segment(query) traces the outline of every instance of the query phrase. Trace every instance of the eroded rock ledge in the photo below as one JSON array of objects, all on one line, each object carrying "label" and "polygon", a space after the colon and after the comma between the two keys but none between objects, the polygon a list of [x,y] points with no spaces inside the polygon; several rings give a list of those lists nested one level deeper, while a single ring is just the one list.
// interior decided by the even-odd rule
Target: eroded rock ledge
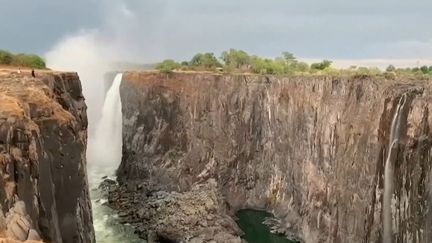
[{"label": "eroded rock ledge", "polygon": [[20,240],[32,239],[39,237],[42,241],[59,243],[95,242],[92,223],[91,206],[88,191],[85,154],[87,138],[87,127],[86,106],[82,95],[80,81],[76,73],[37,72],[37,79],[32,79],[29,73],[19,73],[9,70],[0,70],[0,196],[2,209],[0,213],[5,220],[0,223],[1,229],[9,238]]},{"label": "eroded rock ledge", "polygon": [[[405,95],[407,103],[401,111],[400,140],[394,162],[394,188],[392,204],[394,242],[430,242],[432,238],[432,204],[429,193],[431,171],[431,139],[430,128],[432,118],[429,112],[432,99],[430,80],[388,80],[381,78],[307,77],[269,77],[253,75],[231,75],[200,73],[184,73],[162,74],[154,72],[129,72],[124,75],[121,91],[123,110],[123,159],[117,174],[121,189],[111,189],[111,196],[123,198],[122,212],[138,211],[145,197],[150,205],[160,192],[187,195],[213,179],[222,203],[220,211],[230,216],[236,209],[247,208],[264,209],[273,212],[278,218],[277,230],[299,237],[306,242],[382,242],[382,227],[384,178],[384,166],[389,145],[390,128],[399,99]],[[174,241],[185,240],[193,230],[181,230],[171,227],[171,233],[148,225],[155,218],[147,219],[145,212],[135,217],[141,226],[164,236],[171,235]],[[135,205],[130,195],[139,195]],[[208,224],[205,218],[195,225]],[[237,231],[231,226],[231,233],[235,236]]]}]

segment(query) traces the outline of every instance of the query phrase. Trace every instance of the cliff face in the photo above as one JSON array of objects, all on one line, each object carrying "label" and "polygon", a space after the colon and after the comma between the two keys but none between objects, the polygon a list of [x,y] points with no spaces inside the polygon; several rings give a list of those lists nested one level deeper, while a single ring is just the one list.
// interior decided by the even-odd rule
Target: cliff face
[{"label": "cliff face", "polygon": [[[283,78],[248,75],[220,75],[200,73],[179,73],[167,74],[130,72],[124,75],[121,91],[123,110],[123,158],[118,174],[120,183],[131,188],[144,182],[149,187],[159,190],[188,191],[194,186],[214,177],[230,212],[242,208],[258,208],[273,211],[280,221],[275,227],[289,235],[293,234],[308,242],[383,242],[383,209],[388,209],[391,224],[387,226],[395,242],[430,242],[432,238],[432,200],[428,191],[431,186],[431,139],[430,128],[432,118],[429,113],[432,97],[431,87],[427,81],[392,80],[363,78],[300,77]],[[392,130],[400,135],[390,150]],[[385,184],[390,205],[383,205]],[[390,161],[391,169],[385,169],[386,161]]]},{"label": "cliff face", "polygon": [[0,192],[2,211],[1,215],[6,214],[6,223],[3,218],[0,231],[5,231],[7,236],[20,240],[24,240],[37,235],[45,241],[58,243],[65,242],[94,242],[90,201],[88,191],[85,154],[87,138],[87,127],[86,106],[81,91],[80,81],[76,73],[37,72],[37,79],[31,78],[29,73],[18,73],[11,71],[0,71]]}]

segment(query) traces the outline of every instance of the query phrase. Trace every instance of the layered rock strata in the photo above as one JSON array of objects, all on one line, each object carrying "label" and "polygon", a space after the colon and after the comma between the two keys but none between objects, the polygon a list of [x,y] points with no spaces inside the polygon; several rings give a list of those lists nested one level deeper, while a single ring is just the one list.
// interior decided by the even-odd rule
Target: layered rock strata
[{"label": "layered rock strata", "polygon": [[82,93],[80,81],[76,73],[64,73],[45,71],[36,72],[36,78],[32,78],[28,72],[19,73],[9,70],[0,70],[0,195],[2,211],[5,216],[0,224],[10,238],[20,240],[31,239],[35,237],[47,242],[65,243],[88,242],[95,242],[92,222],[91,207],[88,190],[85,155],[87,139],[87,124],[86,107]]},{"label": "layered rock strata", "polygon": [[[145,185],[148,198],[160,191],[186,194],[213,179],[223,206],[222,212],[232,215],[235,210],[246,208],[262,209],[273,212],[278,219],[277,230],[306,242],[383,242],[383,210],[388,208],[391,216],[390,237],[395,242],[431,242],[432,238],[431,159],[431,133],[432,117],[429,112],[432,105],[432,92],[430,80],[388,79],[380,77],[342,77],[308,76],[283,77],[250,75],[233,75],[202,73],[181,73],[163,74],[155,72],[129,72],[124,75],[121,91],[123,110],[123,158],[117,175],[123,195],[140,192],[139,188]],[[392,182],[390,205],[383,205],[386,178]],[[385,178],[385,164],[391,149],[392,174]],[[155,232],[164,235],[174,235],[173,240],[185,240],[185,234],[177,235],[177,228],[170,232]],[[393,129],[397,129],[398,139],[394,147],[389,140]],[[391,126],[396,113],[399,122],[397,128]],[[403,107],[397,108],[402,96],[405,100]],[[141,208],[132,203],[128,210]]]}]

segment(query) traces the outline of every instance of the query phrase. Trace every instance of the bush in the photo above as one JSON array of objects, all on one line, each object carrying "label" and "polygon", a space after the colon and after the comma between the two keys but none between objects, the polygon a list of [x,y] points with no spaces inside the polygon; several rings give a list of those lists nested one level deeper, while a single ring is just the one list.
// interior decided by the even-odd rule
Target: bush
[{"label": "bush", "polygon": [[46,65],[44,60],[40,57],[36,55],[32,54],[17,54],[15,55],[7,51],[1,50],[0,51],[0,64],[27,67],[31,68],[42,69],[46,68]]},{"label": "bush", "polygon": [[207,70],[213,70],[218,67],[222,67],[222,65],[217,59],[214,55],[213,53],[197,53],[192,59],[189,64],[190,66]]},{"label": "bush", "polygon": [[46,65],[43,59],[40,57],[36,55],[19,54],[15,56],[11,64],[16,66],[20,66],[33,68],[42,69],[46,67]]},{"label": "bush", "polygon": [[175,70],[180,68],[181,66],[180,64],[171,59],[167,59],[157,65],[156,68],[157,69],[164,73],[170,73]]},{"label": "bush", "polygon": [[221,59],[225,62],[225,66],[229,66],[229,67],[238,69],[245,68],[250,65],[251,61],[251,57],[245,51],[239,50],[231,49],[228,51],[224,51],[221,56]]},{"label": "bush", "polygon": [[391,65],[389,65],[386,69],[387,72],[394,72],[396,70],[395,66]]},{"label": "bush", "polygon": [[420,69],[423,74],[428,74],[429,72],[429,68],[426,66],[422,66]]},{"label": "bush", "polygon": [[2,50],[0,50],[0,64],[6,65],[10,65],[13,59],[13,55],[9,52]]},{"label": "bush", "polygon": [[332,61],[328,60],[323,60],[323,61],[319,63],[315,63],[311,64],[311,69],[319,70],[323,70],[330,67],[332,63]]}]

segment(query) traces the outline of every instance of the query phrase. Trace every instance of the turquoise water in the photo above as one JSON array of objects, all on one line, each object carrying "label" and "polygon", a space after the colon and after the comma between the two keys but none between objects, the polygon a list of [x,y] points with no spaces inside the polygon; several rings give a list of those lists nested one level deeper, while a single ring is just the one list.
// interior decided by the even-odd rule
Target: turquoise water
[{"label": "turquoise water", "polygon": [[273,217],[273,215],[269,213],[264,211],[252,210],[246,209],[248,210],[243,210],[237,211],[236,216],[238,218],[237,223],[242,230],[246,234],[242,238],[249,243],[296,243],[289,240],[282,236],[271,233],[269,227],[263,224],[263,222],[266,218]]}]

